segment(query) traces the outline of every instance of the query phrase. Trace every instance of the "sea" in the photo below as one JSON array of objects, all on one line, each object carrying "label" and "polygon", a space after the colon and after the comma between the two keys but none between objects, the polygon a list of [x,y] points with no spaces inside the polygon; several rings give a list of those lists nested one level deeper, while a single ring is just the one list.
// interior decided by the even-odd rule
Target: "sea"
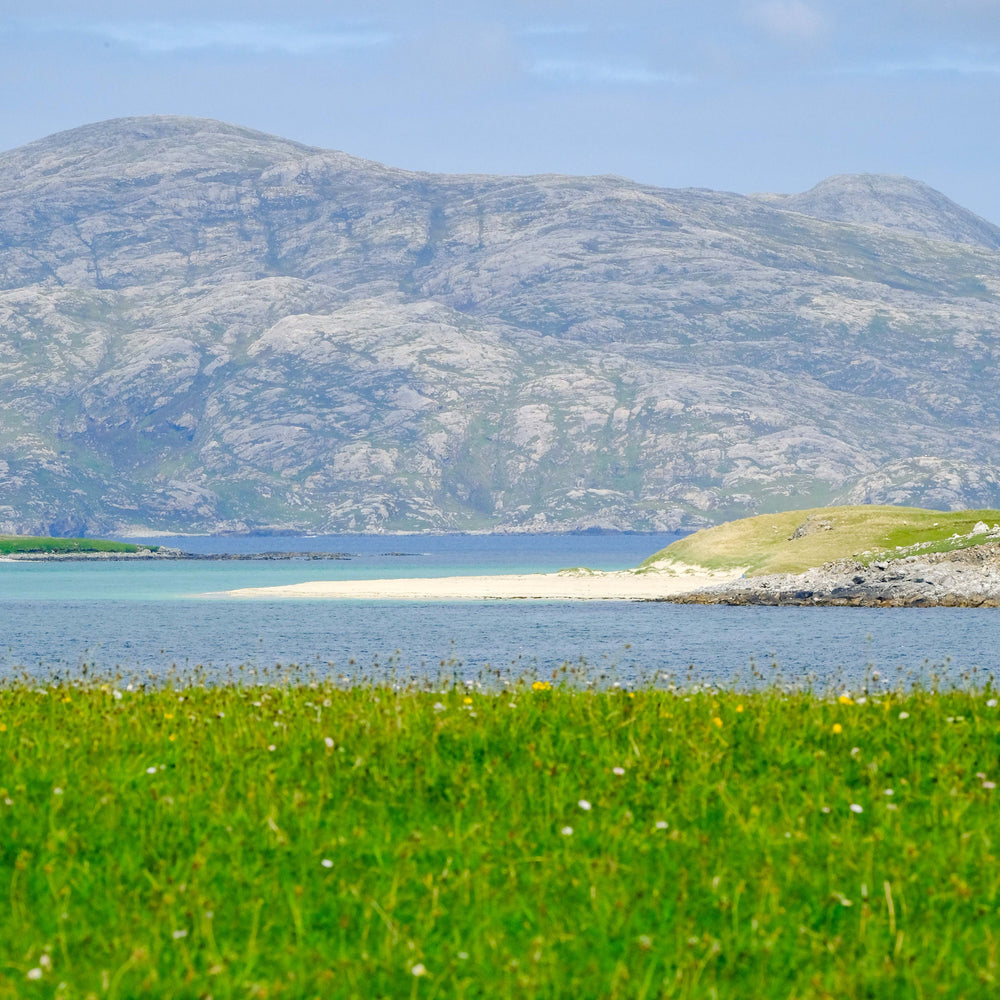
[{"label": "sea", "polygon": [[288,678],[402,684],[466,683],[496,685],[537,678],[565,678],[578,685],[656,685],[748,687],[772,683],[827,691],[949,685],[988,687],[1000,673],[1000,611],[989,609],[766,608],[675,605],[661,602],[524,600],[382,601],[311,599],[240,599],[223,596],[228,590],[321,580],[429,577],[553,571],[578,566],[605,570],[628,569],[681,536],[669,534],[580,534],[510,535],[368,535],[129,538],[198,553],[301,552],[340,553],[342,558],[262,561],[0,562],[0,680],[67,681],[87,677],[115,678],[119,683],[284,683]]}]

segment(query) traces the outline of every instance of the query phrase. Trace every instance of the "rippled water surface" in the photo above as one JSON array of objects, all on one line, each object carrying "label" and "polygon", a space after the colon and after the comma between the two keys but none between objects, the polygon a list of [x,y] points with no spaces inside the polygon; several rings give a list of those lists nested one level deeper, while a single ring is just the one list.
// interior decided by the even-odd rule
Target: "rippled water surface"
[{"label": "rippled water surface", "polygon": [[875,670],[885,679],[935,674],[982,683],[1000,670],[1000,614],[992,609],[723,608],[623,602],[489,601],[428,603],[303,600],[245,601],[200,595],[231,589],[315,580],[546,571],[581,565],[610,570],[633,566],[676,536],[546,535],[540,536],[349,536],[157,540],[195,551],[320,551],[349,553],[349,560],[323,561],[146,563],[0,563],[0,673],[78,674],[84,666],[162,676],[175,667],[183,671],[203,664],[209,676],[223,680],[244,664],[261,671],[294,662],[320,674],[366,672],[437,675],[444,660],[447,672],[474,678],[486,668],[547,673],[565,662],[587,661],[590,673],[625,683],[651,675],[725,683],[750,682],[753,672],[793,680],[815,678],[819,685],[836,678],[854,686]]}]

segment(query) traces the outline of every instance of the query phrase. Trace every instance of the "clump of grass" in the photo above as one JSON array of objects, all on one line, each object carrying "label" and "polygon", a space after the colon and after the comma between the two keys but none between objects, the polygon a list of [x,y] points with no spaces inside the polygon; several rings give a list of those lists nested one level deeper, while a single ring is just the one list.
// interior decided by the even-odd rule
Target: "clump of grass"
[{"label": "clump of grass", "polygon": [[153,997],[771,997],[989,995],[996,989],[1000,874],[996,861],[1000,716],[991,690],[822,696],[805,691],[584,690],[532,679],[488,692],[465,682],[437,690],[328,683],[126,690],[106,684],[13,683],[0,691],[0,997]]},{"label": "clump of grass", "polygon": [[[105,552],[114,553],[135,553],[140,551],[140,546],[130,543],[96,539],[0,535],[0,554],[91,553]],[[156,551],[157,546],[143,548],[149,551]]]},{"label": "clump of grass", "polygon": [[988,541],[985,534],[971,535],[980,520],[990,526],[1000,522],[1000,510],[943,511],[882,505],[855,505],[801,510],[742,519],[699,531],[670,545],[643,562],[640,569],[653,567],[655,563],[666,560],[724,570],[745,569],[748,576],[776,573],[798,573],[834,560],[849,558],[894,558],[917,551],[943,551]]}]

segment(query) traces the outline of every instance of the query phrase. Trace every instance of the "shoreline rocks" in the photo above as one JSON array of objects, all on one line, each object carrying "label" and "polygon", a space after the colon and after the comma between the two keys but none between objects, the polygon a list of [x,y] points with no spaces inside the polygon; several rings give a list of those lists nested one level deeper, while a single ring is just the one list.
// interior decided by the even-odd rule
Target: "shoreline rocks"
[{"label": "shoreline rocks", "polygon": [[675,603],[771,606],[932,607],[1000,607],[1000,543],[991,542],[946,553],[918,555],[866,564],[855,560],[841,560],[798,574],[778,574],[740,579],[731,583],[662,598]]}]

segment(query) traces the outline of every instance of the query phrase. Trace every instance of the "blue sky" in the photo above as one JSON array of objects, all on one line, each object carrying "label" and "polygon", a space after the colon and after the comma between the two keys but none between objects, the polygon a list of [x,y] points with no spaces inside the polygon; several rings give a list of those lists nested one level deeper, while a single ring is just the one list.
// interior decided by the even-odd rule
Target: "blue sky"
[{"label": "blue sky", "polygon": [[0,1],[0,148],[10,148],[50,133],[105,118],[157,112],[217,118],[407,168],[451,172],[618,174],[666,187],[700,186],[733,191],[799,191],[836,172],[887,172],[917,177],[1000,224],[1000,0],[705,0],[701,2],[505,0],[490,3],[371,0],[366,3],[259,0],[28,2]]}]

